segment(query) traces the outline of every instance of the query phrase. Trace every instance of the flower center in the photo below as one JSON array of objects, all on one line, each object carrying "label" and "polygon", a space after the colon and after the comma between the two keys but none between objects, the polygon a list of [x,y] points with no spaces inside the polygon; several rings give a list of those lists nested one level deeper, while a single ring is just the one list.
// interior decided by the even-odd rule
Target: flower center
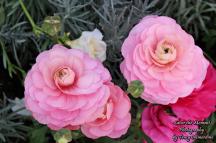
[{"label": "flower center", "polygon": [[171,62],[175,60],[176,58],[176,48],[172,44],[165,41],[161,42],[163,43],[159,43],[155,51],[156,61],[161,64],[166,64]]},{"label": "flower center", "polygon": [[112,100],[108,100],[108,101],[104,107],[103,112],[97,119],[98,120],[105,120],[110,118],[113,111],[113,105],[114,107]]},{"label": "flower center", "polygon": [[169,51],[169,48],[165,48],[164,51],[166,55]]},{"label": "flower center", "polygon": [[75,73],[68,67],[63,67],[65,68],[61,68],[56,71],[54,75],[54,78],[56,86],[61,87],[63,87],[68,86],[73,84],[75,77]]}]

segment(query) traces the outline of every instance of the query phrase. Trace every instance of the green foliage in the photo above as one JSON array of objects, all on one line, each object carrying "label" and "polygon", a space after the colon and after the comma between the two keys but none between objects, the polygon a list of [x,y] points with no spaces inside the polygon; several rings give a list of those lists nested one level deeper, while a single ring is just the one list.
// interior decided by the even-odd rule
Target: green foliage
[{"label": "green foliage", "polygon": [[210,50],[210,49],[214,47],[215,44],[216,46],[216,29],[210,29],[208,33],[203,39],[204,42],[207,43],[206,46],[206,48]]},{"label": "green foliage", "polygon": [[72,33],[72,35],[79,35],[82,31],[87,30],[90,26],[94,26],[94,23],[91,22],[92,14],[91,10],[89,10],[89,7],[92,2],[92,0],[49,0],[50,4],[58,10],[53,14],[60,16],[62,20],[62,34],[67,31]]},{"label": "green foliage", "polygon": [[16,112],[11,112],[11,109],[12,105],[8,104],[7,103],[7,98],[4,96],[3,100],[0,100],[0,142],[10,143],[21,140],[26,140],[26,134],[27,132],[30,128],[25,125],[24,126],[23,117],[16,114]]},{"label": "green foliage", "polygon": [[215,136],[216,138],[216,112],[212,114],[206,121],[209,121],[210,123],[210,125],[207,129],[207,133],[212,136]]},{"label": "green foliage", "polygon": [[5,10],[3,6],[2,5],[1,3],[0,6],[0,18],[1,16],[0,22],[0,26],[4,23],[5,19]]},{"label": "green foliage", "polygon": [[22,76],[23,79],[25,76],[25,71],[20,68],[17,66],[11,63],[11,62],[4,48],[5,48],[2,41],[0,41],[1,47],[2,49],[3,63],[5,69],[8,69],[8,74],[9,72],[10,77],[12,77],[12,75],[17,73],[17,71],[21,72]]},{"label": "green foliage", "polygon": [[4,12],[4,16],[5,14],[6,18],[2,24],[0,26],[0,43],[2,59],[5,68],[8,69],[9,75],[12,77],[13,74],[20,75],[22,79],[25,75],[25,73],[23,67],[28,60],[30,55],[32,56],[31,52],[25,52],[31,49],[27,47],[28,43],[31,43],[31,47],[34,47],[36,43],[36,39],[34,39],[34,36],[32,32],[27,32],[25,31],[29,29],[27,22],[21,20],[23,15],[23,14],[19,8],[19,4],[18,1],[14,1],[14,0],[10,1],[2,0],[0,6],[1,4],[0,8],[3,4]]},{"label": "green foliage", "polygon": [[32,143],[48,143],[47,132],[48,132],[48,128],[45,126],[37,126],[35,127],[30,131],[29,136],[29,142]]},{"label": "green foliage", "polygon": [[176,19],[178,23],[182,26],[189,32],[197,38],[203,34],[201,33],[205,32],[206,35],[208,33],[208,29],[212,26],[212,18],[216,13],[216,4],[214,0],[169,0],[168,8],[164,11],[165,14],[172,17]]}]

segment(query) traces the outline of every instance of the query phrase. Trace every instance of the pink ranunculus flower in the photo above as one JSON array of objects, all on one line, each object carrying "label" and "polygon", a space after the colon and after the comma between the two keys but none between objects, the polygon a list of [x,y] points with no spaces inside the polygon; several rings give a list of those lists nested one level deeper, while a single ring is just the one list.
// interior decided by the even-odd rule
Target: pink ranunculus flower
[{"label": "pink ranunculus flower", "polygon": [[63,128],[77,129],[83,123],[95,120],[96,116],[91,116],[101,111],[99,109],[105,105],[109,97],[110,93],[109,87],[105,83],[110,81],[111,79],[109,72],[103,66],[99,61],[91,58],[85,53],[79,50],[75,49],[68,49],[60,45],[56,45],[50,50],[42,52],[37,58],[36,62],[28,73],[25,80],[25,104],[27,109],[31,111],[34,118],[38,121],[43,124],[47,124],[51,129],[57,130]]},{"label": "pink ranunculus flower", "polygon": [[117,138],[126,133],[129,127],[131,120],[131,116],[129,112],[131,105],[130,101],[128,97],[119,87],[114,85],[111,83],[109,83],[110,92],[110,96],[107,103],[106,104],[102,109],[101,107],[101,113],[100,115],[95,121],[84,124],[81,126],[81,130],[83,134],[90,138],[95,139],[100,137],[107,136],[111,138]]},{"label": "pink ranunculus flower", "polygon": [[215,87],[216,79],[216,71],[212,65],[209,65],[206,77],[201,87],[195,90],[188,96],[184,98],[180,98],[175,104],[172,104],[170,105],[174,113],[179,117],[186,120],[203,120],[209,116],[212,112],[216,111],[216,85]]},{"label": "pink ranunculus flower", "polygon": [[141,97],[149,102],[154,103],[162,104],[166,105],[170,103],[175,103],[179,97],[185,97],[189,95],[196,88],[200,87],[205,77],[209,63],[204,57],[202,51],[199,47],[194,44],[194,40],[192,36],[188,34],[171,18],[164,16],[146,16],[130,31],[129,36],[125,40],[122,47],[122,52],[124,59],[120,67],[122,72],[128,83],[134,80],[138,80],[142,81],[145,87],[145,90]]},{"label": "pink ranunculus flower", "polygon": [[[154,143],[175,143],[173,142],[180,143],[189,143],[193,142],[193,138],[197,133],[198,126],[193,124],[192,122],[183,121],[177,117],[171,115],[166,111],[167,107],[166,106],[156,105],[151,105],[147,107],[143,110],[142,117],[142,129],[145,134],[151,138]],[[192,130],[189,133],[188,130]]]}]

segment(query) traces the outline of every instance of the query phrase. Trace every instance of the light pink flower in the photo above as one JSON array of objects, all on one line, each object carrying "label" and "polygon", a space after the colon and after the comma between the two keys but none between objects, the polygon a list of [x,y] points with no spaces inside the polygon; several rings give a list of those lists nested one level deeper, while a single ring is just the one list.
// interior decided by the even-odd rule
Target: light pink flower
[{"label": "light pink flower", "polygon": [[[187,122],[188,121],[184,121],[174,116],[170,115],[166,112],[167,107],[166,106],[156,105],[151,105],[147,107],[145,107],[143,112],[142,115],[142,128],[143,132],[151,138],[154,143],[175,143],[173,142],[180,143],[190,143],[194,140],[192,139],[188,140],[182,139],[181,140],[179,136],[191,137],[196,135],[198,126],[191,123],[191,125],[184,124],[183,122]],[[184,132],[185,130],[183,129],[190,129],[194,131],[192,132]]]},{"label": "light pink flower", "polygon": [[31,111],[34,118],[38,121],[43,124],[47,124],[51,129],[57,130],[63,127],[73,129],[77,129],[79,125],[93,120],[98,117],[92,116],[92,115],[97,113],[101,107],[105,105],[108,99],[110,94],[109,87],[105,83],[110,81],[111,79],[109,72],[103,66],[99,61],[91,58],[85,53],[79,50],[75,49],[68,49],[60,45],[56,45],[50,50],[42,52],[37,58],[36,62],[28,73],[25,80],[25,103],[27,108]]},{"label": "light pink flower", "polygon": [[184,98],[180,98],[175,104],[172,104],[170,105],[174,113],[180,118],[187,120],[203,120],[209,116],[212,112],[216,111],[216,85],[215,87],[216,79],[216,71],[212,65],[209,65],[206,77],[201,87],[195,90],[188,96]]},{"label": "light pink flower", "polygon": [[125,40],[122,47],[122,52],[124,59],[120,67],[122,72],[128,83],[133,80],[138,80],[142,81],[145,87],[145,90],[141,97],[146,100],[152,103],[157,103],[166,105],[170,103],[175,103],[179,97],[185,97],[189,95],[196,88],[200,87],[205,77],[209,63],[204,57],[202,51],[199,47],[194,44],[194,40],[192,36],[188,34],[172,19],[168,17],[162,16],[147,16],[141,20],[139,24],[138,24],[130,31],[129,35]]},{"label": "light pink flower", "polygon": [[89,123],[87,123],[81,126],[81,131],[88,137],[94,139],[105,136],[107,136],[111,138],[117,138],[126,133],[129,127],[131,119],[131,116],[129,112],[131,105],[130,101],[128,97],[119,87],[114,85],[110,83],[109,85],[111,93],[107,103],[106,104],[102,109],[101,107],[101,113],[99,117],[94,121]]}]

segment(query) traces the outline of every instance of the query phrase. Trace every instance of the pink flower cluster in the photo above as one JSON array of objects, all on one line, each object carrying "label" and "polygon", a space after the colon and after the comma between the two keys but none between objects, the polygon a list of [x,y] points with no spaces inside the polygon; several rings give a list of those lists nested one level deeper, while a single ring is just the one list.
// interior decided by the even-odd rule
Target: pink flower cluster
[{"label": "pink flower cluster", "polygon": [[130,101],[126,94],[117,86],[111,83],[111,77],[107,69],[98,60],[91,58],[85,53],[76,49],[68,49],[60,45],[56,45],[50,50],[42,52],[37,58],[36,62],[28,73],[25,80],[25,102],[27,109],[31,111],[34,118],[40,123],[48,125],[51,129],[56,130],[63,128],[74,130],[81,128],[82,132],[87,136],[91,138],[96,138],[104,136],[108,136],[112,138],[116,138],[126,133],[131,121],[131,116],[129,112],[131,105]]},{"label": "pink flower cluster", "polygon": [[[120,67],[122,72],[128,83],[134,80],[140,80],[144,85],[145,89],[141,97],[145,100],[151,103],[162,104],[162,105],[150,105],[144,109],[142,116],[142,130],[156,143],[171,143],[175,141],[179,143],[192,142],[194,139],[187,140],[178,138],[179,135],[188,136],[185,133],[179,132],[179,128],[183,128],[185,126],[178,126],[173,123],[177,121],[198,120],[203,120],[209,116],[212,112],[216,111],[216,71],[213,67],[205,58],[201,49],[195,45],[193,37],[187,33],[171,18],[164,16],[146,16],[132,29],[122,45],[122,54],[124,59]],[[192,125],[190,128],[197,129],[198,125]],[[171,109],[173,113],[167,113],[167,109]]]},{"label": "pink flower cluster", "polygon": [[[193,130],[199,129],[198,125],[178,125],[178,122],[185,122],[188,120],[198,120],[202,121],[208,117],[211,113],[216,111],[216,71],[214,68],[203,55],[202,49],[195,45],[193,37],[187,33],[177,24],[175,20],[165,16],[146,16],[132,29],[122,45],[122,54],[124,59],[120,66],[121,71],[129,84],[132,80],[138,80],[142,82],[145,88],[141,98],[151,103],[143,110],[142,117],[142,130],[156,143],[170,143],[175,142],[179,143],[192,142],[194,138],[186,139],[179,139],[179,136],[195,136],[196,132],[189,134],[186,132],[181,132],[179,128],[189,128]],[[80,129],[85,136],[94,139],[105,136],[112,138],[117,138],[126,133],[130,125],[131,119],[130,109],[131,103],[127,95],[122,89],[111,82],[111,77],[109,71],[104,67],[100,61],[92,58],[86,53],[77,49],[68,49],[60,45],[55,45],[52,49],[40,53],[31,69],[28,73],[25,80],[25,105],[35,119],[39,122],[46,125],[55,131],[64,128],[72,130]],[[161,105],[152,105],[155,103]]]}]

